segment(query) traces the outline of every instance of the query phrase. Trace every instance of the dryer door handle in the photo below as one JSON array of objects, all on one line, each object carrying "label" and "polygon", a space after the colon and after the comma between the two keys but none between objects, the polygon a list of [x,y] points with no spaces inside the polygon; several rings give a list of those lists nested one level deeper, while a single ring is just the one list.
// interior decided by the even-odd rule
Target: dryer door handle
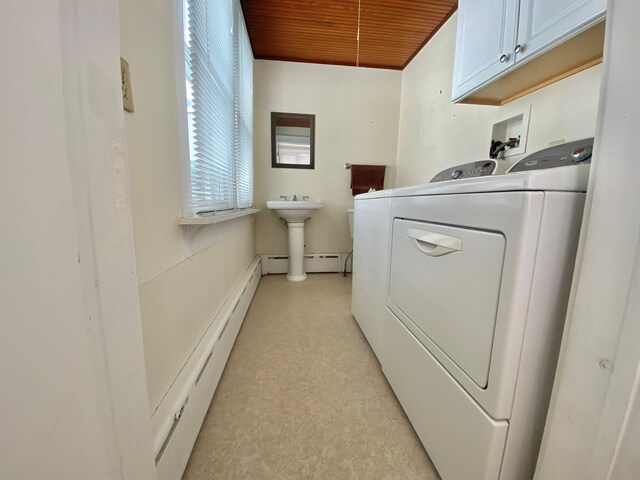
[{"label": "dryer door handle", "polygon": [[423,230],[409,228],[406,233],[407,237],[415,241],[415,246],[423,253],[429,256],[435,257],[457,252],[462,250],[462,241],[458,238],[437,233]]}]

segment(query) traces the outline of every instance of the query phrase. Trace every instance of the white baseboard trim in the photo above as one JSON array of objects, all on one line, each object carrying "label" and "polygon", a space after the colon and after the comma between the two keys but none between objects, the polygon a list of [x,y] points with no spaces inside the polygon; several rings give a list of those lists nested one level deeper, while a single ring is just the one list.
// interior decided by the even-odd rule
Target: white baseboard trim
[{"label": "white baseboard trim", "polygon": [[[351,272],[351,268],[352,258],[348,252],[346,253],[323,253],[305,254],[304,263],[305,273],[337,272],[342,272],[344,268],[345,262],[347,259],[347,272]],[[288,255],[272,255],[267,254],[261,255],[262,265],[262,275],[273,274],[283,274],[288,272],[288,263],[289,259]]]},{"label": "white baseboard trim", "polygon": [[256,257],[235,287],[214,319],[169,390],[152,416],[151,421],[153,432],[158,480],[179,480],[182,476],[193,447],[236,338],[261,277],[260,257]]}]

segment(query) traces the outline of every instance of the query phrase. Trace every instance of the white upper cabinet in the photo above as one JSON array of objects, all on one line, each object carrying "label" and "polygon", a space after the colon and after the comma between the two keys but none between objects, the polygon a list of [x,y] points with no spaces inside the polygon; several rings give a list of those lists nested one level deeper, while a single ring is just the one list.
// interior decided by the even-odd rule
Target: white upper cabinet
[{"label": "white upper cabinet", "polygon": [[[453,101],[460,101],[488,86],[495,80],[504,76],[531,59],[561,44],[602,20],[606,11],[606,0],[459,0],[458,19],[452,94]],[[572,61],[570,51],[566,56],[569,65]],[[470,103],[482,103],[482,95],[474,96],[481,101]],[[541,69],[546,74],[547,67]],[[515,87],[511,81],[510,88]]]},{"label": "white upper cabinet", "polygon": [[606,0],[520,0],[520,8],[517,41],[514,51],[517,62],[537,54],[584,29],[605,15],[606,9]]},{"label": "white upper cabinet", "polygon": [[457,98],[488,81],[514,63],[513,47],[516,41],[517,25],[517,0],[499,0],[487,2],[486,0],[461,0],[459,4],[453,88],[453,99]]}]

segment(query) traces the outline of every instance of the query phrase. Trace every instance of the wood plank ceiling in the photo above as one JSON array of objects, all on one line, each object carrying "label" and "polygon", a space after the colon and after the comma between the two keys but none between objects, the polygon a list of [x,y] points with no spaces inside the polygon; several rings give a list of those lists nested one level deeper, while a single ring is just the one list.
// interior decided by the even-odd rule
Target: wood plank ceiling
[{"label": "wood plank ceiling", "polygon": [[420,49],[457,8],[457,0],[334,0],[330,1],[312,0],[241,0],[244,14],[255,58],[393,69],[403,69]]}]

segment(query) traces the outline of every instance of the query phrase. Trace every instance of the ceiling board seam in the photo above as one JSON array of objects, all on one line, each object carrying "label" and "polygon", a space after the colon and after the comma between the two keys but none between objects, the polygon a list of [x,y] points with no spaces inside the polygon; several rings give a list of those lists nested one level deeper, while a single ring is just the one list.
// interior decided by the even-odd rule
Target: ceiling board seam
[{"label": "ceiling board seam", "polygon": [[358,0],[358,9],[357,30],[356,37],[357,41],[356,52],[356,67],[360,66],[359,65],[360,40],[360,33],[361,11],[361,0]]}]

